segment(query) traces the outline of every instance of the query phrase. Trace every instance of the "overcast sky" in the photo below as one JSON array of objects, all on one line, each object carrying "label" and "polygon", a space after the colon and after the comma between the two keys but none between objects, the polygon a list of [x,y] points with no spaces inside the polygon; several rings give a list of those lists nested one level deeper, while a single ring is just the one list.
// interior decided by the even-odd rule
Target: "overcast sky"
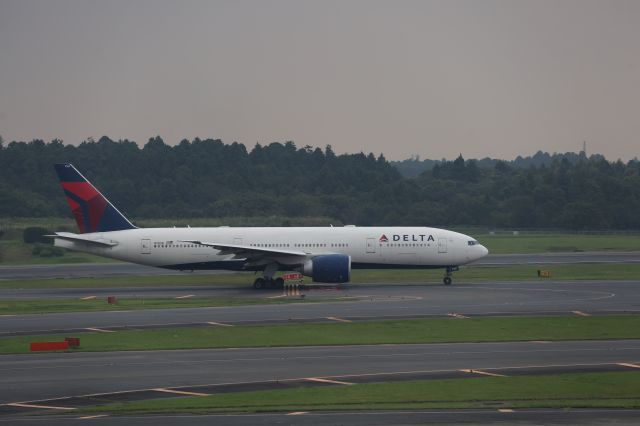
[{"label": "overcast sky", "polygon": [[248,144],[293,140],[298,146],[331,144],[336,152],[382,152],[390,159],[403,159],[418,153],[422,158],[489,157],[510,159],[542,150],[553,152],[579,151],[585,139],[589,153],[599,152],[611,159],[630,159],[640,152],[640,1],[601,0],[411,1],[340,0],[336,1],[190,1],[128,0],[124,1],[0,0],[0,133],[6,141],[59,138],[74,145],[89,137],[127,138],[143,144],[153,135],[160,135],[172,145],[184,138],[209,137]]}]

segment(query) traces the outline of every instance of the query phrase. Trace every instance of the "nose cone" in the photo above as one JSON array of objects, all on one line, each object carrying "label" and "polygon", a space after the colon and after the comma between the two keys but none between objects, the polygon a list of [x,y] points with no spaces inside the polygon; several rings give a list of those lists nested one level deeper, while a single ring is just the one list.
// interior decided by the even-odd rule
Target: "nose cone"
[{"label": "nose cone", "polygon": [[480,258],[487,256],[489,254],[489,250],[484,246],[483,245],[479,245],[480,251],[479,259]]}]

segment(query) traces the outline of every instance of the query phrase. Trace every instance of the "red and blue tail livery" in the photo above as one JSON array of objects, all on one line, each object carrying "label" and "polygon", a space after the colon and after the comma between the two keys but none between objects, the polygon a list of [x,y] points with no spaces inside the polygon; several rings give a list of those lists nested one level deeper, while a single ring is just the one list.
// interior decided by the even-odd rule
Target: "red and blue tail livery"
[{"label": "red and blue tail livery", "polygon": [[54,166],[57,173],[66,196],[67,201],[70,206],[81,233],[105,232],[137,228],[105,198],[72,164],[55,164]]}]

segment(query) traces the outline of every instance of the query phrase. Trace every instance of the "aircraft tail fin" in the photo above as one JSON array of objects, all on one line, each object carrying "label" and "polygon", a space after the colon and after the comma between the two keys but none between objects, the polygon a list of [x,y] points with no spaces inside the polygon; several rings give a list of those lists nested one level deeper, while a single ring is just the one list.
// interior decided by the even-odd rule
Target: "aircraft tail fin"
[{"label": "aircraft tail fin", "polygon": [[69,205],[76,220],[80,233],[104,232],[131,229],[137,228],[121,213],[70,163],[54,165],[67,199]]}]

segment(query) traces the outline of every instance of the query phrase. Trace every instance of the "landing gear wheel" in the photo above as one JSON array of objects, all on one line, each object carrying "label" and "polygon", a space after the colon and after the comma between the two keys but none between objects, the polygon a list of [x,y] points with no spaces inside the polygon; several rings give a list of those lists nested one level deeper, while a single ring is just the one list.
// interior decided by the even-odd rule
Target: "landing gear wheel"
[{"label": "landing gear wheel", "polygon": [[284,287],[284,279],[280,277],[274,280],[274,285],[275,289],[283,289]]},{"label": "landing gear wheel", "polygon": [[253,288],[256,289],[263,289],[265,286],[265,280],[262,278],[258,278],[254,281],[253,286]]},{"label": "landing gear wheel", "polygon": [[444,286],[445,285],[451,285],[452,281],[451,277],[445,276],[443,279]]}]

